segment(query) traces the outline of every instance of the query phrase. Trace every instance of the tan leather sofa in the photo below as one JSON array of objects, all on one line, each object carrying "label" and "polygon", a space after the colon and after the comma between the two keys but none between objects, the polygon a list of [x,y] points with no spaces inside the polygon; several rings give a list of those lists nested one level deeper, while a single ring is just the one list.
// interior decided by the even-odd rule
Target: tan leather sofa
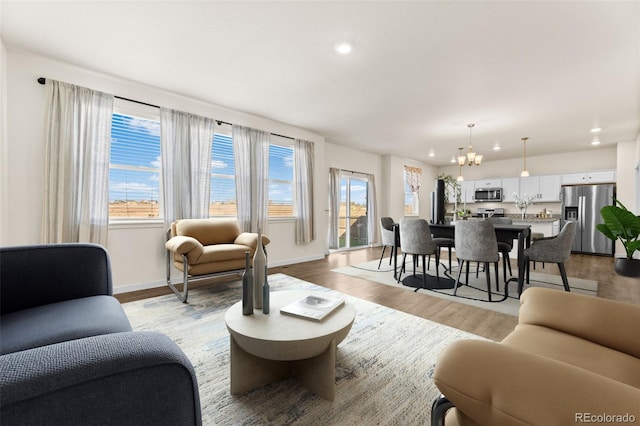
[{"label": "tan leather sofa", "polygon": [[[166,276],[167,284],[183,302],[187,302],[189,282],[198,279],[229,274],[240,273],[245,269],[245,252],[249,251],[252,259],[258,243],[258,233],[241,232],[237,220],[233,218],[209,218],[207,219],[184,219],[173,222],[167,233],[167,241],[165,245],[167,252]],[[173,285],[170,278],[172,262],[174,267],[183,272],[183,288],[182,293]],[[262,238],[264,248],[271,241],[263,234]]]},{"label": "tan leather sofa", "polygon": [[432,425],[567,425],[598,422],[602,424],[640,422],[640,306],[572,293],[533,287],[522,293],[518,326],[500,343],[475,340],[457,341],[446,348],[438,358],[433,380],[443,395],[432,407]]}]

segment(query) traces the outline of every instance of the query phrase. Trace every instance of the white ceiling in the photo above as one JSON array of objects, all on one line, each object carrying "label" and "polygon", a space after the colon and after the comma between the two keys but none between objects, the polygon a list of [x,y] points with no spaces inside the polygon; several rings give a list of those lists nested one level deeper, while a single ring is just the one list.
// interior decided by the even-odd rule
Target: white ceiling
[{"label": "white ceiling", "polygon": [[[467,147],[469,139],[468,123],[474,123],[473,146],[488,161],[522,156],[522,137],[528,136],[527,154],[534,155],[593,149],[591,127],[602,127],[599,148],[609,148],[618,142],[633,141],[640,132],[640,2],[491,2],[485,1],[423,2],[344,2],[340,1],[252,2],[174,1],[170,2],[54,1],[1,1],[1,36],[7,48],[28,51],[308,129],[325,137],[327,141],[375,153],[412,158],[434,165],[447,165],[459,147]],[[343,57],[335,53],[334,45],[343,40],[353,44],[353,52]],[[495,143],[503,148],[498,152],[491,150]],[[428,158],[430,148],[437,155]]]}]

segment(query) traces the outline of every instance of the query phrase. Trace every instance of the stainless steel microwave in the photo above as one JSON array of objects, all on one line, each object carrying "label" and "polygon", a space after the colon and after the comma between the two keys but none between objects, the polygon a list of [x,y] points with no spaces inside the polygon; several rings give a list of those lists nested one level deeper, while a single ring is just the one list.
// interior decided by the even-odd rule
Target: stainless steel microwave
[{"label": "stainless steel microwave", "polygon": [[503,198],[502,195],[502,188],[479,188],[475,189],[474,200],[477,202],[501,202]]}]

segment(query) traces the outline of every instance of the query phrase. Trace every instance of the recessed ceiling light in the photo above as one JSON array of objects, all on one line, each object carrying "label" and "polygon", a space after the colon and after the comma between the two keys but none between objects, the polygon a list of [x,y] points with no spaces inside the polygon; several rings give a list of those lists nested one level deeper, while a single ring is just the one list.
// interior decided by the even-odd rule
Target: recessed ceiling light
[{"label": "recessed ceiling light", "polygon": [[595,127],[590,130],[593,133],[597,133],[601,131],[602,129],[598,127]]},{"label": "recessed ceiling light", "polygon": [[502,149],[501,148],[497,143],[496,145],[494,145],[493,149],[494,151],[498,151]]},{"label": "recessed ceiling light", "polygon": [[451,161],[449,162],[453,163],[457,163],[457,161],[455,157],[452,157]]},{"label": "recessed ceiling light", "polygon": [[431,150],[428,155],[430,157],[434,157],[435,155],[434,151],[432,150]]},{"label": "recessed ceiling light", "polygon": [[335,45],[335,51],[340,54],[345,55],[351,52],[352,50],[352,46],[350,43],[342,42],[344,43],[339,43]]},{"label": "recessed ceiling light", "polygon": [[596,139],[597,140],[593,140],[590,144],[595,146],[600,144],[600,141]]}]

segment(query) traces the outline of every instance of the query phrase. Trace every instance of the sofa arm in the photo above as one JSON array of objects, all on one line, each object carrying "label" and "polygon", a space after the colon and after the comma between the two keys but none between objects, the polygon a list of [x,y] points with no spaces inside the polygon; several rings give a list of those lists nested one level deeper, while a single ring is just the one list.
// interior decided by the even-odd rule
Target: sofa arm
[{"label": "sofa arm", "polygon": [[163,334],[152,332],[126,332],[90,337],[8,354],[0,358],[0,390],[2,395],[0,416],[3,426],[44,424],[51,425],[135,425],[145,424],[164,425],[201,425],[201,417],[198,387],[193,367],[187,357],[173,341]]},{"label": "sofa arm", "polygon": [[171,238],[165,243],[165,248],[170,251],[182,255],[186,255],[190,263],[195,263],[202,254],[204,249],[202,244],[195,238],[187,236],[176,236]]},{"label": "sofa arm", "polygon": [[591,415],[632,415],[640,419],[640,390],[631,386],[568,364],[495,343],[476,340],[463,340],[452,343],[438,358],[433,381],[440,390],[463,414],[479,424],[494,425],[565,425],[579,423],[579,420]]},{"label": "sofa arm", "polygon": [[640,339],[632,337],[633,324],[640,325],[640,306],[596,297],[536,287],[532,287],[523,292],[520,301],[519,323],[539,325],[573,335],[628,354],[640,359]]},{"label": "sofa arm", "polygon": [[[258,233],[243,232],[238,235],[234,241],[234,244],[244,245],[250,247],[253,253],[257,249]],[[266,236],[262,234],[262,242],[264,248],[270,243],[270,239]]]}]

